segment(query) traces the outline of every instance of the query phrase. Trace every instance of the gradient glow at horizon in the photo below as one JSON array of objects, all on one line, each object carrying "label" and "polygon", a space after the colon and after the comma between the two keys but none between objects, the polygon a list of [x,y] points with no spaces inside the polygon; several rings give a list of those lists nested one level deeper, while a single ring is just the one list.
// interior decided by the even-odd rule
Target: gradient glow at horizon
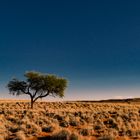
[{"label": "gradient glow at horizon", "polygon": [[0,97],[13,97],[8,94],[8,91],[5,87],[8,82],[13,76],[23,80],[23,74],[27,71],[33,70],[45,73],[50,73],[65,77],[69,80],[69,85],[67,90],[66,99],[95,99],[114,98],[139,97],[140,85],[140,5],[140,1],[124,1],[120,0],[116,1],[109,0],[105,1],[97,1],[89,0],[85,1],[81,0],[71,1],[57,0],[47,1],[43,0],[41,1],[37,0],[23,1],[9,1],[0,1],[0,82]]}]

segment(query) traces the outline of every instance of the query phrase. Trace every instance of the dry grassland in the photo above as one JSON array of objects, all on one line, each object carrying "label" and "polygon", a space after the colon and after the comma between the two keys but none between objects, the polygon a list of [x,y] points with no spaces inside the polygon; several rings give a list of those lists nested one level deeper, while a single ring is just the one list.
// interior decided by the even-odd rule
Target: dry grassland
[{"label": "dry grassland", "polygon": [[0,100],[0,140],[60,140],[131,140],[135,139],[140,140],[140,104],[122,103],[104,103],[82,102],[35,102],[33,111],[30,108],[30,102],[26,101],[8,101]]}]

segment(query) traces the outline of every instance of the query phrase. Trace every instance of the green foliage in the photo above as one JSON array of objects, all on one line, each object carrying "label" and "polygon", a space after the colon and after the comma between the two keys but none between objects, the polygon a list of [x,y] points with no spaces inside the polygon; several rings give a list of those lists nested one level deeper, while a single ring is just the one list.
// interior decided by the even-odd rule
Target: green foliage
[{"label": "green foliage", "polygon": [[64,91],[67,86],[67,81],[65,79],[57,77],[58,76],[52,75],[46,75],[36,72],[27,72],[25,75],[26,79],[27,77],[27,82],[31,89],[35,91],[38,91],[38,93],[41,92],[43,93],[48,92],[53,95],[56,96],[63,97],[64,95]]},{"label": "green foliage", "polygon": [[8,86],[10,93],[14,94],[13,95],[17,94],[15,95],[20,95],[21,94],[25,91],[26,91],[27,86],[26,82],[22,81],[18,81],[17,79],[14,79],[8,83]]}]

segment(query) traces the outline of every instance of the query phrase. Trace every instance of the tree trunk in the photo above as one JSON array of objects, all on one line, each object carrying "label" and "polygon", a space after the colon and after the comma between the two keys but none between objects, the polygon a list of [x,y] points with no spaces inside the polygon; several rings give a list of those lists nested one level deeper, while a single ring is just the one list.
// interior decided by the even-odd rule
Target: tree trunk
[{"label": "tree trunk", "polygon": [[34,103],[33,98],[31,98],[31,109],[33,109],[33,105]]}]

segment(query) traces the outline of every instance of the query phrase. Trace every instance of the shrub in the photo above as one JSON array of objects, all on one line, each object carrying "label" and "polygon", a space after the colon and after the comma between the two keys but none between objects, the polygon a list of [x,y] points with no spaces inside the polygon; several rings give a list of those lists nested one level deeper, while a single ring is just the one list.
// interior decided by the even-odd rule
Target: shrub
[{"label": "shrub", "polygon": [[90,130],[88,129],[82,129],[80,132],[81,135],[84,136],[89,136],[90,134]]},{"label": "shrub", "polygon": [[10,132],[15,133],[19,131],[20,129],[21,128],[14,127],[10,127],[9,130]]},{"label": "shrub", "polygon": [[59,121],[63,121],[64,119],[65,118],[59,115],[56,115],[53,117]]},{"label": "shrub", "polygon": [[59,125],[62,127],[68,127],[69,125],[67,121],[62,121],[62,123],[61,121]]},{"label": "shrub", "polygon": [[70,135],[69,131],[65,130],[61,130],[61,131],[54,135],[53,138],[59,140],[68,140]]},{"label": "shrub", "polygon": [[42,128],[42,132],[53,132],[54,131],[54,127],[50,126],[46,127],[44,127]]},{"label": "shrub", "polygon": [[93,128],[96,130],[100,130],[101,128],[101,126],[97,125]]},{"label": "shrub", "polygon": [[78,126],[79,125],[77,121],[71,121],[68,123],[72,126]]},{"label": "shrub", "polygon": [[70,136],[69,140],[79,140],[79,138],[77,134],[73,133],[70,135]]}]

